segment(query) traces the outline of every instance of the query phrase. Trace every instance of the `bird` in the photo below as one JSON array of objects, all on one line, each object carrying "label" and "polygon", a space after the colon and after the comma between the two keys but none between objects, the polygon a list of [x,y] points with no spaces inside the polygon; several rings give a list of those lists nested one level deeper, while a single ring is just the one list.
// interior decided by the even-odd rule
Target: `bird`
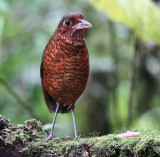
[{"label": "bird", "polygon": [[67,113],[72,112],[73,122],[74,128],[75,138],[77,138],[77,132],[74,111],[75,102],[76,102],[83,92],[86,86],[88,80],[89,72],[89,56],[87,47],[85,41],[85,30],[91,28],[92,24],[85,20],[83,14],[79,12],[71,12],[64,15],[61,19],[55,31],[51,37],[45,48],[43,52],[40,69],[41,87],[44,99],[47,106],[50,112],[55,112],[51,130],[47,140],[53,139],[53,134],[54,126],[56,121],[57,113]]}]

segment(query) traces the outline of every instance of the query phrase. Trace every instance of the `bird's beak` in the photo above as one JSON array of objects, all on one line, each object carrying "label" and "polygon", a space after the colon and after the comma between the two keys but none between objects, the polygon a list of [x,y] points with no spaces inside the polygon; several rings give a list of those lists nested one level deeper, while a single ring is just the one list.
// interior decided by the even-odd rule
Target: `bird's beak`
[{"label": "bird's beak", "polygon": [[82,29],[87,29],[92,27],[92,24],[85,20],[80,19],[78,24],[72,27],[73,28],[77,30]]}]

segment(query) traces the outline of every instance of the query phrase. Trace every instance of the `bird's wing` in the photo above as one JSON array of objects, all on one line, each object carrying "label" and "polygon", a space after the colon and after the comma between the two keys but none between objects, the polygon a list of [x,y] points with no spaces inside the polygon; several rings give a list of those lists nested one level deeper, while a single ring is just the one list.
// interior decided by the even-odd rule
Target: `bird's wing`
[{"label": "bird's wing", "polygon": [[55,111],[56,107],[56,102],[47,92],[43,86],[42,82],[41,84],[42,92],[46,103],[49,110],[51,112]]},{"label": "bird's wing", "polygon": [[42,92],[46,103],[49,110],[51,112],[55,111],[56,107],[56,102],[48,93],[45,89],[43,85],[43,73],[44,75],[43,70],[44,72],[43,65],[43,58],[42,56],[41,68],[40,69],[41,83]]}]

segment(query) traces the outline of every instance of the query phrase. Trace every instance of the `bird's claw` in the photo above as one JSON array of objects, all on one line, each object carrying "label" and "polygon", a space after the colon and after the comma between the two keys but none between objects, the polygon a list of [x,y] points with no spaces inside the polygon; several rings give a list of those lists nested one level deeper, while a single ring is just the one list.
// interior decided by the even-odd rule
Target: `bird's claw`
[{"label": "bird's claw", "polygon": [[77,136],[73,139],[79,139],[80,137],[81,136]]},{"label": "bird's claw", "polygon": [[50,136],[44,139],[48,140],[46,141],[51,140],[55,137],[51,136]]},{"label": "bird's claw", "polygon": [[50,135],[46,138],[44,138],[48,141],[54,139],[59,139],[61,138],[56,138],[52,135]]}]

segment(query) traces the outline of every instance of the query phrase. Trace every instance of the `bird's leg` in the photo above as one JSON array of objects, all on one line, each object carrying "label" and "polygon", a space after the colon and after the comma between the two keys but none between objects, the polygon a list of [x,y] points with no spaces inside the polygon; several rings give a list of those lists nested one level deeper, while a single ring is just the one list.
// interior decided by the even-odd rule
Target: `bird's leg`
[{"label": "bird's leg", "polygon": [[56,106],[57,105],[55,113],[54,118],[52,125],[52,127],[49,135],[47,139],[46,137],[46,140],[50,140],[53,139],[53,132],[56,119],[58,110],[59,108],[59,102],[56,102]]},{"label": "bird's leg", "polygon": [[71,109],[72,113],[73,121],[74,126],[75,138],[77,138],[77,134],[76,125],[74,113],[74,108]]}]

